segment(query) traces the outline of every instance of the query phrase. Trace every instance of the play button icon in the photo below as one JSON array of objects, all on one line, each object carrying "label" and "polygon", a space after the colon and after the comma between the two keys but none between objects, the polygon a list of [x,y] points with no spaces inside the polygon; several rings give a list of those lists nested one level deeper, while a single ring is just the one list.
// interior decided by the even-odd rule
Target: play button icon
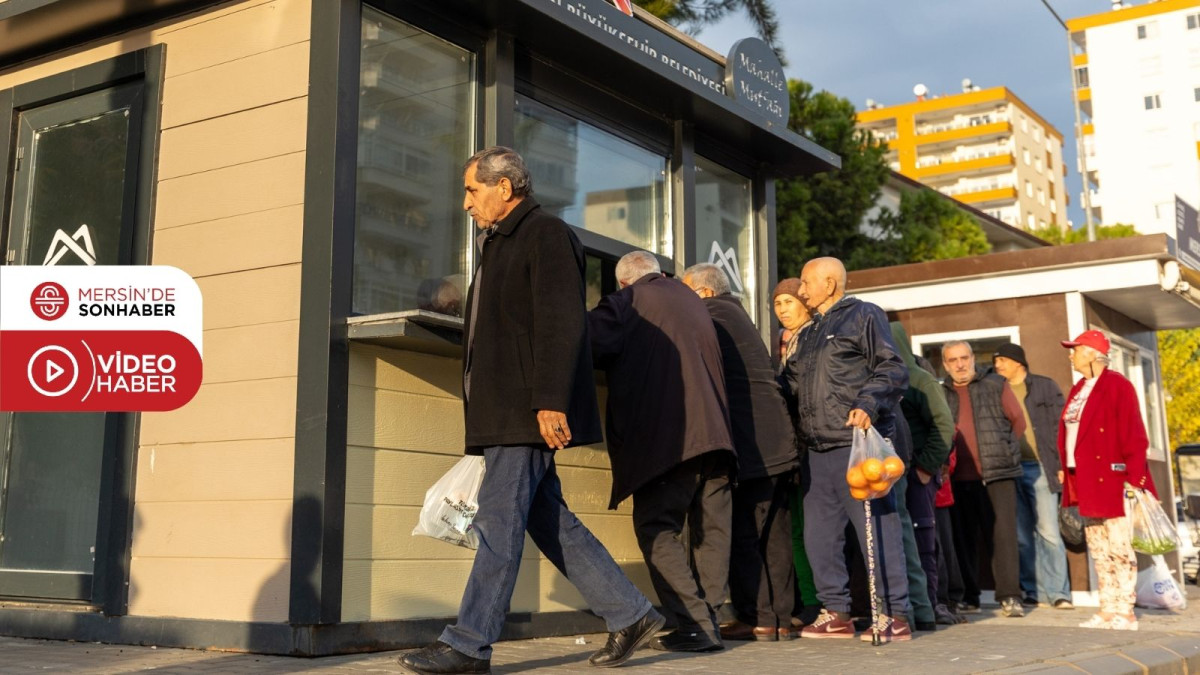
[{"label": "play button icon", "polygon": [[27,370],[29,384],[37,391],[46,397],[58,397],[68,393],[75,385],[79,376],[77,360],[66,348],[56,345],[48,345],[37,350],[29,360]]}]

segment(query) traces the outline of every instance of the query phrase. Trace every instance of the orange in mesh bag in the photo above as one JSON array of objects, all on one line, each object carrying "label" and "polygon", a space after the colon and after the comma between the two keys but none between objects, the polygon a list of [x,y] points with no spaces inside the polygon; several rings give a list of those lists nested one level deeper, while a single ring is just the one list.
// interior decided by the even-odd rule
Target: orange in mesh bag
[{"label": "orange in mesh bag", "polygon": [[889,440],[884,439],[873,426],[865,431],[858,429],[854,431],[853,439],[846,477],[852,497],[859,500],[875,499],[886,496],[896,481],[905,474],[905,464],[895,452]]}]

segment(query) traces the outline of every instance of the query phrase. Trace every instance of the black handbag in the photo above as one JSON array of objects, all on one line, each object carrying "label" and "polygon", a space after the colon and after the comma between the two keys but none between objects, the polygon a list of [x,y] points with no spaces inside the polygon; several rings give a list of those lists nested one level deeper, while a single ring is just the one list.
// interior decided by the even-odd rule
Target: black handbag
[{"label": "black handbag", "polygon": [[1061,538],[1068,544],[1075,546],[1083,545],[1085,543],[1084,522],[1078,510],[1078,506],[1068,506],[1070,507],[1060,508],[1058,516]]}]

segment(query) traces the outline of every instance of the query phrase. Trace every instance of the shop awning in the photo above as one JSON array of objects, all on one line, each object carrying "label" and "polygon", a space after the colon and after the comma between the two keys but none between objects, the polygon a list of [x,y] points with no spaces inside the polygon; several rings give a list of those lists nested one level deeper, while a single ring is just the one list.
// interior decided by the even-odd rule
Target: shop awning
[{"label": "shop awning", "polygon": [[975,303],[993,300],[1077,292],[1128,316],[1153,330],[1200,327],[1200,272],[1182,265],[1176,257],[1175,240],[1164,233],[1125,238],[859,271],[849,276],[848,292],[891,311]]}]

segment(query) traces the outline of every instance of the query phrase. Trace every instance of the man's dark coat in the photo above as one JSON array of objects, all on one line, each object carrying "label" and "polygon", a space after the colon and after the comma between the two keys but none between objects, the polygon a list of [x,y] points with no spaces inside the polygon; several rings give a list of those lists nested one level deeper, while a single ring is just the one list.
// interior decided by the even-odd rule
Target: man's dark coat
[{"label": "man's dark coat", "polygon": [[470,345],[470,395],[465,404],[466,443],[468,454],[482,454],[482,448],[500,445],[546,447],[535,416],[538,410],[566,412],[574,446],[602,440],[585,310],[584,250],[568,224],[542,210],[536,201],[528,196],[500,223],[482,246],[480,268],[468,295],[465,316],[471,317],[473,302],[480,302],[475,324],[466,328],[463,345]]},{"label": "man's dark coat", "polygon": [[656,274],[644,276],[631,285],[602,299],[597,307],[587,314],[596,365],[606,371],[608,382],[607,417],[607,445],[613,469],[612,509],[642,486],[685,460],[716,450],[733,451],[720,348],[712,319],[700,298],[680,281]]},{"label": "man's dark coat", "polygon": [[746,480],[779,475],[798,468],[799,461],[791,419],[768,352],[760,334],[739,300],[730,293],[703,299],[716,327],[723,362],[733,442],[738,458],[740,479]]}]

